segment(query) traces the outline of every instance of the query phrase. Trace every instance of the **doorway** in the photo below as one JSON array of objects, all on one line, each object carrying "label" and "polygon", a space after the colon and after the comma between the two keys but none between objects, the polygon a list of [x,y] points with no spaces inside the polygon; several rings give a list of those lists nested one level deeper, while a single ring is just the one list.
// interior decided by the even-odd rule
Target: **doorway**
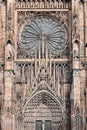
[{"label": "doorway", "polygon": [[50,120],[46,120],[44,121],[40,120],[36,120],[35,125],[35,130],[52,130],[52,124]]}]

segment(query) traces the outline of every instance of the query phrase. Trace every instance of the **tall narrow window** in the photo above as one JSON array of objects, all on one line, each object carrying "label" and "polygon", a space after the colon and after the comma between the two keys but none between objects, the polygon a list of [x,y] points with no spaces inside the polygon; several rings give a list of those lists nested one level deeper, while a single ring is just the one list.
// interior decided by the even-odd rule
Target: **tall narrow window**
[{"label": "tall narrow window", "polygon": [[46,120],[45,123],[45,129],[43,130],[52,130],[52,124],[50,120]]},{"label": "tall narrow window", "polygon": [[35,130],[42,130],[42,121],[40,120],[36,120],[35,125]]}]

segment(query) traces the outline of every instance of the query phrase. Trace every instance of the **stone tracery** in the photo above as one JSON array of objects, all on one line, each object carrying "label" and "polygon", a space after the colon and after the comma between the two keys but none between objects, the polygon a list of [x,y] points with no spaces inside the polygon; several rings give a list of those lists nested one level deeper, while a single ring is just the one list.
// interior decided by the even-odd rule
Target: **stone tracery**
[{"label": "stone tracery", "polygon": [[[4,17],[0,19],[0,29],[1,27],[1,21],[3,26],[2,29],[3,39],[8,41],[10,37],[15,44],[5,45],[5,59],[3,63],[5,63],[4,70],[0,69],[0,73],[5,79],[0,76],[1,82],[1,94],[2,100],[1,104],[3,109],[2,112],[6,112],[11,119],[8,122],[5,118],[5,114],[3,114],[3,128],[11,130],[15,129],[18,130],[25,129],[23,130],[35,129],[35,121],[41,118],[44,125],[44,120],[48,120],[49,116],[52,123],[52,130],[57,130],[65,129],[69,130],[74,129],[80,129],[82,130],[86,128],[83,122],[85,119],[84,113],[87,96],[86,88],[87,84],[84,78],[87,78],[87,76],[84,76],[86,71],[87,66],[86,59],[84,53],[85,47],[82,51],[80,44],[84,47],[83,39],[85,34],[81,34],[81,30],[84,31],[85,23],[83,28],[83,20],[78,22],[79,19],[83,18],[84,13],[83,8],[83,2],[80,6],[77,6],[81,3],[77,0],[71,2],[71,0],[15,0],[15,2],[11,0],[7,0],[9,1],[0,2],[1,12]],[[65,49],[60,52],[60,53],[53,56],[52,49],[47,50],[47,44],[44,49],[44,56],[37,52],[32,55],[31,53],[27,53],[25,49],[21,46],[19,38],[21,34],[23,28],[28,24],[37,19],[43,19],[41,18],[47,19],[51,19],[55,21],[64,27],[67,32],[68,40]],[[76,111],[76,105],[82,108],[80,112]],[[42,40],[47,38],[41,34],[40,38],[43,37]],[[6,35],[3,34],[6,29]],[[10,124],[16,124],[14,125],[10,127]],[[40,45],[36,48],[40,49]],[[84,56],[82,58],[80,53]],[[3,108],[3,102],[5,102]],[[12,116],[9,116],[11,112]],[[72,32],[70,31],[72,27]],[[0,39],[2,36],[0,34]],[[1,42],[4,43],[2,39]],[[5,110],[10,110],[9,112]],[[83,124],[81,128],[81,123]],[[56,44],[56,48],[58,47]],[[27,29],[30,30],[30,28]]]}]

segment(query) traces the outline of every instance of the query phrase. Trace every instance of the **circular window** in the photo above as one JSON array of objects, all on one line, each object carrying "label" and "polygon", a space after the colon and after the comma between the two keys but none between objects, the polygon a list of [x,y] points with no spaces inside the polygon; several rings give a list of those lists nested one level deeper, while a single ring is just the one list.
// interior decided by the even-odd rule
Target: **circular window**
[{"label": "circular window", "polygon": [[[45,51],[47,45],[48,51],[48,53],[51,49],[52,54],[54,54],[55,56],[55,54],[60,52],[65,48],[67,39],[67,33],[66,29],[63,26],[62,27],[60,23],[52,19],[42,18],[37,18],[33,20],[32,21],[27,23],[24,27],[21,34],[20,39],[20,43],[23,48],[28,52],[26,53],[30,53],[30,51],[33,55],[37,49],[38,50],[39,46],[42,51],[43,46]],[[42,45],[43,43],[44,45],[44,46]]]}]

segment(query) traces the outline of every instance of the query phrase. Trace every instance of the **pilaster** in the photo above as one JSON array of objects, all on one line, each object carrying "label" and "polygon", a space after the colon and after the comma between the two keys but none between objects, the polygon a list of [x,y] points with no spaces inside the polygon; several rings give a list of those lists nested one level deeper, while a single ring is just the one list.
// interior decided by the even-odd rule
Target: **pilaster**
[{"label": "pilaster", "polygon": [[2,130],[13,130],[14,124],[13,125],[14,120],[14,116],[12,106],[12,93],[13,83],[14,75],[12,71],[13,70],[5,70],[4,75],[4,82],[5,90],[4,101],[4,105],[2,113],[3,113],[2,120]]},{"label": "pilaster", "polygon": [[84,21],[85,19],[84,24],[84,28],[85,26],[84,30],[85,38],[84,36],[85,45],[86,57],[86,61],[87,59],[87,0],[84,0]]},{"label": "pilaster", "polygon": [[84,122],[82,120],[81,103],[81,99],[80,101],[81,95],[81,64],[80,53],[81,39],[81,35],[82,37],[84,36],[80,34],[83,32],[83,31],[81,27],[82,26],[83,28],[83,21],[81,24],[81,20],[78,24],[79,19],[82,17],[83,17],[82,11],[80,15],[79,16],[80,10],[80,6],[79,8],[80,2],[81,1],[76,0],[72,0],[72,43],[73,51],[72,49],[73,53],[73,81],[72,92],[71,96],[72,94],[71,98],[72,96],[71,100],[72,98],[71,107],[71,113],[72,113],[71,117],[72,123],[71,121],[72,126],[72,130],[83,130],[84,128],[83,129],[83,124],[80,122]]},{"label": "pilaster", "polygon": [[14,18],[15,4],[15,0],[7,0],[7,4],[6,8],[7,6],[6,10],[7,8],[6,13],[7,13],[6,16],[6,23],[7,21],[6,29],[7,35],[7,39],[10,38],[13,40],[14,38]]},{"label": "pilaster", "polygon": [[14,84],[14,53],[13,48],[14,46],[11,40],[8,40],[5,46],[5,63],[4,78],[4,85],[5,89],[4,98],[4,105],[3,109],[2,124],[2,130],[12,130],[16,129],[14,127],[14,122],[15,120],[13,106],[12,107],[13,103],[13,99],[12,101],[13,97],[12,92],[13,92]]},{"label": "pilaster", "polygon": [[13,26],[13,19],[14,5],[13,1],[14,2],[13,0],[7,0],[7,2],[5,2],[6,10],[6,23],[5,25],[6,29],[5,27],[6,31],[5,29],[6,35],[5,34],[6,38],[5,40],[6,40],[4,44],[5,44],[5,57],[4,62],[5,60],[4,76],[4,90],[5,88],[4,92],[5,90],[4,95],[4,105],[2,113],[2,130],[13,130],[15,129],[14,124],[15,118],[13,108],[12,104],[13,106],[12,95],[13,97],[12,92],[14,85],[14,37],[13,33],[14,35]]}]

